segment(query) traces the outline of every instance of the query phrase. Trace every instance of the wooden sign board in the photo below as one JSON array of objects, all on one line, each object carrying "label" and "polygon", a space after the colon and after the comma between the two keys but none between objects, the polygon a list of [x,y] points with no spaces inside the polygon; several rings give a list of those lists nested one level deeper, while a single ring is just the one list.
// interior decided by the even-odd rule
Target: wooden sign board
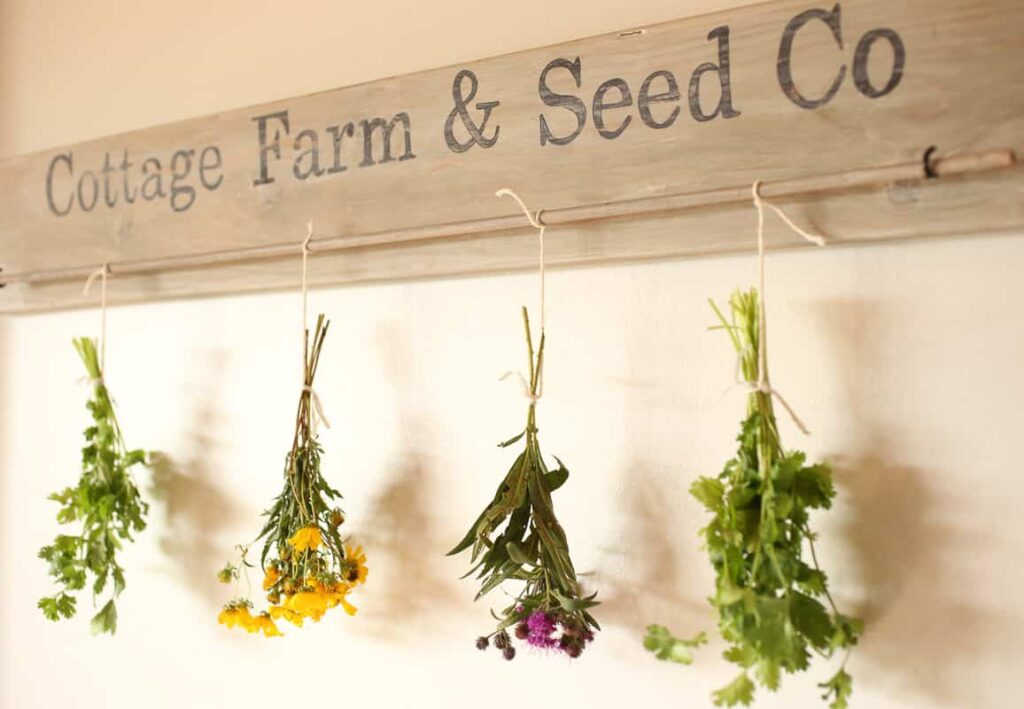
[{"label": "wooden sign board", "polygon": [[[0,268],[0,312],[81,306],[79,271],[112,262],[111,302],[294,287],[296,259],[226,258],[224,252],[295,244],[295,255],[311,219],[319,235],[352,237],[352,248],[321,255],[311,261],[314,285],[528,267],[534,262],[533,240],[498,217],[517,214],[513,202],[492,198],[498,187],[513,187],[532,208],[570,209],[749,186],[756,178],[767,182],[853,172],[918,161],[930,144],[946,155],[995,149],[1020,153],[1024,144],[1024,6],[1019,0],[783,0],[325,92],[12,158],[0,163]],[[1024,225],[1021,170],[1014,168],[975,177],[797,197],[787,202],[795,216],[842,242],[1017,229]],[[752,246],[750,204],[725,204],[713,208],[645,213],[630,219],[580,220],[549,230],[549,255],[553,265],[731,251]],[[198,266],[204,254],[222,254],[215,265],[118,275],[118,265],[193,255]],[[780,232],[775,245],[796,243]],[[494,229],[458,228],[467,221]],[[391,240],[389,234],[421,235]]]}]

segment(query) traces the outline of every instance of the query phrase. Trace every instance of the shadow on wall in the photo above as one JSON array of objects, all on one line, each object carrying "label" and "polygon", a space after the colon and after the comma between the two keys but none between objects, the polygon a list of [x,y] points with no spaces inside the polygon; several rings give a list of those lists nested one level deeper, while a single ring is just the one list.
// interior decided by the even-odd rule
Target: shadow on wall
[{"label": "shadow on wall", "polygon": [[373,604],[366,614],[367,630],[373,636],[387,640],[407,639],[413,634],[427,634],[443,622],[443,612],[455,605],[456,601],[451,582],[438,575],[439,560],[445,553],[444,544],[433,531],[429,511],[425,504],[430,494],[427,468],[413,450],[399,466],[397,473],[383,488],[371,507],[370,518],[374,522],[365,539],[370,565],[374,558],[380,560],[367,583],[372,586]]},{"label": "shadow on wall", "polygon": [[174,563],[175,570],[187,587],[198,595],[212,608],[218,608],[223,603],[224,593],[216,579],[216,572],[227,560],[224,548],[218,544],[219,532],[234,526],[241,513],[231,498],[215,485],[214,472],[211,468],[211,452],[215,445],[218,416],[218,384],[226,365],[227,355],[223,352],[213,352],[203,359],[208,365],[208,370],[195,390],[201,393],[192,416],[191,451],[187,461],[180,463],[161,453],[152,454],[152,484],[148,494],[161,505],[164,516],[161,535],[158,540],[159,547]]},{"label": "shadow on wall", "polygon": [[621,516],[630,523],[614,547],[603,547],[600,577],[595,581],[602,604],[598,617],[606,624],[624,626],[639,635],[648,623],[666,624],[680,637],[689,637],[699,631],[707,618],[707,606],[687,599],[682,590],[688,581],[677,540],[665,532],[675,527],[674,519],[679,515],[678,492],[670,490],[653,474],[649,463],[638,460],[627,466],[621,493],[626,506]]},{"label": "shadow on wall", "polygon": [[[869,661],[891,677],[894,689],[924,694],[939,703],[951,706],[977,706],[975,669],[989,652],[983,649],[1000,619],[984,609],[964,604],[958,593],[967,569],[956,569],[955,562],[984,552],[986,541],[952,524],[932,483],[937,474],[899,463],[898,452],[877,420],[889,399],[886,377],[887,363],[879,357],[872,344],[898,335],[895,327],[886,327],[881,305],[863,301],[829,301],[819,307],[820,332],[834,345],[835,372],[852,373],[841,385],[843,393],[836,402],[856,424],[848,455],[832,459],[842,502],[851,505],[850,517],[838,534],[848,542],[867,596],[852,610],[866,621],[865,639],[854,654],[854,672],[857,662]],[[903,380],[898,371],[891,376]]]},{"label": "shadow on wall", "polygon": [[378,358],[387,380],[392,384],[398,441],[405,451],[390,469],[395,471],[368,508],[372,526],[366,526],[365,546],[371,571],[367,583],[372,590],[373,601],[368,601],[365,629],[370,635],[388,641],[407,640],[414,633],[426,634],[442,624],[444,612],[454,607],[457,601],[452,582],[438,574],[439,561],[447,550],[444,540],[439,539],[435,531],[428,501],[435,497],[431,488],[431,468],[416,443],[427,433],[417,413],[421,393],[410,371],[414,356],[407,334],[392,323],[382,323],[377,330]]}]

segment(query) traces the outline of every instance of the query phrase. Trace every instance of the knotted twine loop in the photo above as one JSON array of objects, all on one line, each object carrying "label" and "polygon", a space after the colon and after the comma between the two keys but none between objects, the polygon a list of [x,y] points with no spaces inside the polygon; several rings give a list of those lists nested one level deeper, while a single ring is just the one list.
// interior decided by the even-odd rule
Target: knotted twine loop
[{"label": "knotted twine loop", "polygon": [[[540,303],[540,333],[542,342],[545,332],[546,310],[545,267],[544,237],[546,226],[542,220],[543,209],[533,213],[528,209],[522,199],[512,190],[508,188],[501,188],[495,194],[496,198],[507,196],[513,198],[526,217],[530,225],[538,231],[538,246],[539,250],[538,263]],[[513,375],[517,376],[521,384],[524,395],[532,404],[536,404],[543,395],[543,371],[537,371],[537,394],[531,391],[528,380],[521,371],[510,370],[504,373],[498,380],[503,381]]]},{"label": "knotted twine loop", "polygon": [[763,393],[776,399],[783,407],[800,430],[806,435],[810,435],[810,431],[779,391],[773,388],[770,383],[767,366],[767,351],[765,267],[764,218],[764,207],[771,209],[795,232],[810,242],[818,246],[826,246],[825,237],[808,232],[797,225],[777,206],[763,198],[760,193],[761,180],[756,180],[752,186],[752,196],[754,204],[758,211],[758,242],[759,297],[758,328],[759,333],[758,344],[758,381],[744,383],[753,391]]},{"label": "knotted twine loop", "polygon": [[328,430],[331,426],[326,416],[319,396],[312,386],[305,384],[308,340],[308,312],[308,257],[311,251],[310,245],[314,235],[314,223],[310,220],[307,224],[307,234],[301,245],[302,261],[302,277],[301,281],[302,299],[302,314],[301,331],[302,353],[302,379],[303,383],[302,392],[309,394],[313,409],[313,415],[311,419],[314,437],[321,422]]},{"label": "knotted twine loop", "polygon": [[314,412],[313,423],[313,433],[315,435],[318,422],[323,424],[328,430],[331,426],[326,416],[320,399],[317,393],[312,386],[303,386],[302,392],[309,393]]},{"label": "knotted twine loop", "polygon": [[[101,282],[101,330],[99,342],[100,348],[100,367],[101,373],[105,373],[105,351],[107,336],[107,283],[110,272],[110,268],[109,263],[105,263],[89,275],[82,290],[83,297],[88,296],[91,286],[98,277]],[[91,383],[96,384],[103,384],[102,376],[97,379],[90,379]]]}]

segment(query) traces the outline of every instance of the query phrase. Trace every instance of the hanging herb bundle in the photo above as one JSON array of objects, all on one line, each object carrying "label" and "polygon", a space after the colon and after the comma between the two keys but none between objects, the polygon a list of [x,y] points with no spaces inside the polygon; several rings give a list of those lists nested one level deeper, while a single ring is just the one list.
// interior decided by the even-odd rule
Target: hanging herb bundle
[{"label": "hanging herb bundle", "polygon": [[558,469],[550,470],[544,462],[537,436],[536,402],[540,394],[545,340],[543,330],[535,357],[527,309],[522,310],[530,365],[528,391],[530,400],[525,430],[499,446],[505,448],[525,439],[525,448],[516,459],[491,502],[474,523],[464,538],[448,555],[454,555],[471,548],[472,569],[465,576],[476,573],[482,584],[475,601],[507,581],[522,581],[523,588],[510,605],[494,616],[498,623],[493,633],[477,638],[477,647],[484,651],[492,642],[507,660],[514,659],[516,651],[507,628],[514,628],[514,636],[533,647],[556,651],[577,658],[592,640],[599,625],[588,610],[597,605],[596,594],[583,595],[570,557],[566,535],[555,515],[551,494],[566,482],[569,472],[557,457]]},{"label": "hanging herb bundle", "polygon": [[346,598],[353,588],[364,583],[367,576],[366,558],[361,548],[346,544],[339,531],[346,517],[337,504],[342,495],[327,483],[321,471],[322,449],[317,439],[315,421],[321,416],[313,384],[328,326],[324,316],[319,315],[311,342],[305,330],[304,385],[299,399],[292,447],[286,458],[283,489],[265,515],[268,521],[252,544],[239,546],[240,559],[237,564],[227,564],[217,575],[222,583],[240,582],[242,575],[248,580],[248,569],[254,567],[247,557],[249,547],[263,540],[260,565],[264,575],[262,587],[270,606],[267,610],[253,615],[253,605],[247,596],[239,596],[224,606],[217,620],[228,627],[239,627],[251,633],[261,632],[268,637],[281,635],[274,621],[283,619],[301,627],[306,619],[318,622],[327,610],[340,605],[351,616],[357,611]]},{"label": "hanging herb bundle", "polygon": [[[749,705],[753,700],[756,681],[773,692],[780,686],[781,673],[807,670],[812,652],[827,658],[843,652],[842,665],[832,678],[821,685],[833,709],[846,709],[852,690],[852,677],[844,670],[849,653],[864,629],[861,620],[839,613],[829,591],[826,575],[818,565],[809,519],[811,510],[829,508],[836,494],[830,469],[826,464],[807,464],[804,453],[782,449],[770,390],[762,370],[766,356],[759,355],[760,316],[757,290],[734,293],[730,301],[730,320],[712,302],[712,306],[737,351],[743,376],[753,390],[749,396],[747,415],[738,437],[739,449],[717,477],[701,477],[692,486],[690,492],[713,516],[701,533],[717,576],[715,593],[709,600],[719,613],[719,628],[729,647],[723,656],[742,670],[733,682],[713,694],[716,706]],[[671,637],[663,626],[649,626],[645,644],[654,651],[692,644]],[[804,557],[805,545],[810,553],[810,565]]]},{"label": "hanging herb bundle", "polygon": [[76,592],[84,589],[91,574],[93,603],[107,590],[111,596],[90,622],[93,634],[116,632],[117,622],[116,599],[125,588],[124,569],[118,564],[117,555],[124,540],[132,541],[132,534],[144,530],[148,505],[141,498],[131,473],[133,467],[146,462],[146,453],[141,450],[127,450],[116,417],[113,402],[104,383],[102,367],[95,340],[77,337],[73,343],[85,366],[94,390],[87,406],[94,422],[84,432],[86,444],[82,451],[82,472],[77,486],[53,494],[48,498],[61,504],[56,520],[62,524],[81,523],[81,532],[76,535],[59,534],[52,544],[42,547],[38,555],[49,564],[49,574],[62,588],[53,595],[41,598],[37,605],[49,620],[74,617],[76,610]]}]

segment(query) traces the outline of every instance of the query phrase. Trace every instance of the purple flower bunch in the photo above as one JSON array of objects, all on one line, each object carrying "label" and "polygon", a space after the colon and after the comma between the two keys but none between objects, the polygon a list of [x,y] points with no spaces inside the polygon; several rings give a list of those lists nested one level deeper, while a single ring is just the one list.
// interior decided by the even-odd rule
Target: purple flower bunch
[{"label": "purple flower bunch", "polygon": [[[518,606],[513,612],[522,619],[515,625],[515,637],[536,648],[561,652],[572,658],[579,657],[588,644],[594,640],[594,634],[592,630],[569,615],[556,611],[534,610],[527,615],[523,606]],[[502,630],[494,634],[493,643],[508,661],[514,658],[516,654],[510,637],[506,631]],[[476,643],[478,649],[485,650],[492,642],[491,637],[479,637]]]},{"label": "purple flower bunch", "polygon": [[594,638],[592,630],[556,613],[535,610],[525,620],[517,625],[515,633],[518,639],[525,639],[527,643],[533,647],[563,652],[571,658],[577,658]]}]

